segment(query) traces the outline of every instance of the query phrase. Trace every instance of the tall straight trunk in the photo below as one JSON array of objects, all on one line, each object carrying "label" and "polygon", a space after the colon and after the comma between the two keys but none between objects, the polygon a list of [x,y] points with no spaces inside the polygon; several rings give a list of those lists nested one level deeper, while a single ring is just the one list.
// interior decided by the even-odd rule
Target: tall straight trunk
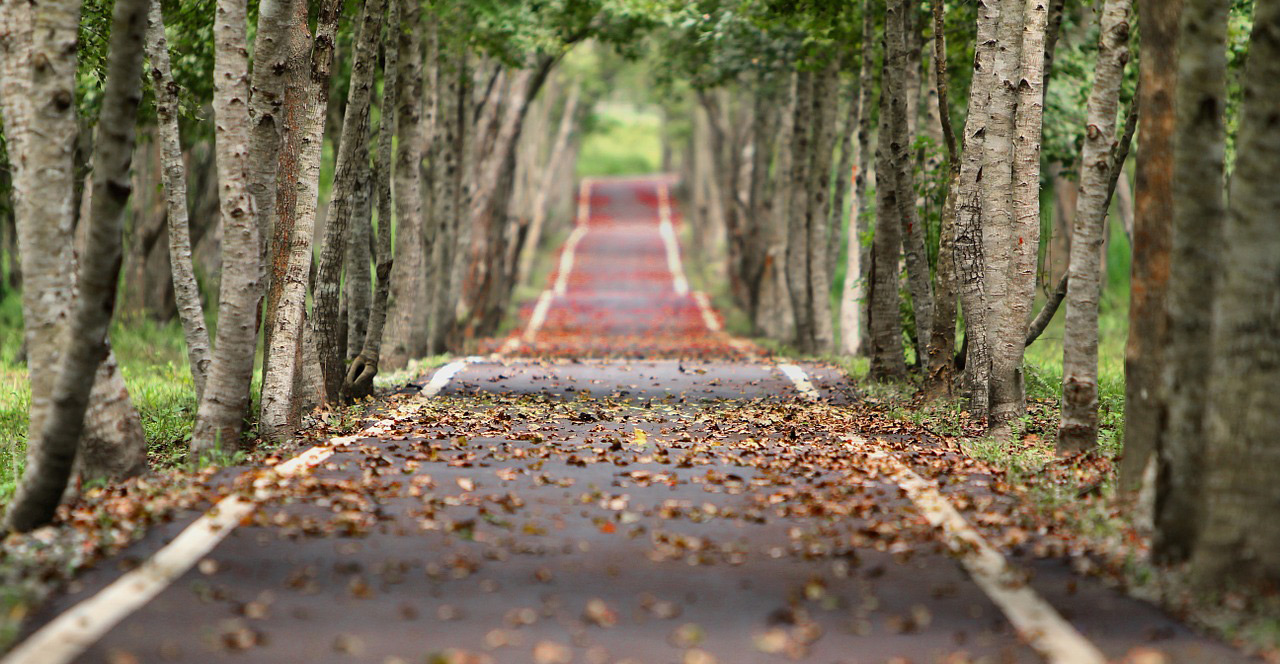
[{"label": "tall straight trunk", "polygon": [[[64,345],[49,406],[41,428],[29,439],[30,459],[6,516],[6,530],[28,531],[51,521],[70,478],[85,425],[95,375],[108,352],[107,335],[113,312],[122,256],[123,213],[132,189],[129,170],[134,148],[134,121],[141,96],[142,47],[148,0],[119,0],[113,6],[102,110],[93,156],[93,187],[86,233],[86,251],[80,258],[79,297],[67,334],[60,340]],[[122,458],[114,459],[115,470],[133,474],[145,467],[145,447],[119,450]]]},{"label": "tall straight trunk", "polygon": [[442,352],[452,331],[454,318],[452,309],[458,239],[460,184],[462,165],[464,109],[467,105],[463,80],[466,75],[464,52],[454,39],[442,32],[437,61],[438,79],[437,91],[438,101],[437,118],[439,129],[435,143],[436,153],[432,161],[433,175],[433,204],[431,225],[428,234],[433,242],[431,261],[434,278],[427,284],[432,290],[431,306],[432,316],[430,353]]},{"label": "tall straight trunk", "polygon": [[761,196],[770,201],[770,208],[766,222],[768,239],[760,281],[761,295],[755,323],[768,337],[781,340],[794,338],[796,318],[788,284],[789,272],[787,268],[791,173],[793,165],[791,146],[795,128],[795,116],[796,96],[793,90],[797,82],[795,74],[783,73],[785,102],[781,107],[776,142],[776,158],[775,175],[767,183],[767,190]]},{"label": "tall straight trunk", "polygon": [[1129,0],[1106,0],[1101,15],[1101,28],[1094,82],[1087,105],[1087,132],[1081,155],[1080,189],[1073,231],[1063,344],[1064,356],[1063,401],[1058,440],[1059,452],[1074,453],[1093,448],[1097,441],[1097,384],[1098,302],[1101,292],[1101,251],[1108,183],[1113,156],[1110,148],[1115,139],[1117,107],[1127,55]]},{"label": "tall straight trunk", "polygon": [[[392,253],[392,197],[393,141],[395,137],[397,98],[399,91],[399,40],[404,27],[401,22],[403,0],[389,0],[390,9],[384,47],[383,95],[380,106],[381,111],[374,179],[376,188],[378,225],[374,258],[376,265],[376,290],[361,348],[348,370],[343,384],[344,399],[363,398],[372,394],[374,379],[377,375],[390,289],[390,282],[394,261]],[[416,0],[407,0],[416,5]]]},{"label": "tall straight trunk", "polygon": [[1177,32],[1182,0],[1137,0],[1138,20],[1142,35],[1142,56],[1139,60],[1139,95],[1137,102],[1144,117],[1138,135],[1138,149],[1143,158],[1136,163],[1135,212],[1132,254],[1129,329],[1125,352],[1125,438],[1120,470],[1121,488],[1131,491],[1137,489],[1163,435],[1164,399],[1160,376],[1168,333],[1169,318],[1165,307],[1169,283],[1173,208],[1173,143],[1176,121],[1174,101],[1177,85]]},{"label": "tall straight trunk", "polygon": [[950,82],[948,68],[943,7],[941,2],[933,2],[934,32],[934,78],[938,100],[938,120],[946,152],[947,192],[941,212],[938,256],[936,266],[934,325],[930,338],[925,385],[925,392],[930,398],[951,397],[953,393],[957,292],[955,261],[955,225],[960,175],[960,166],[957,144],[952,124],[949,100]]},{"label": "tall straight trunk", "polygon": [[988,223],[983,214],[982,195],[983,155],[991,118],[990,107],[991,95],[997,83],[994,73],[997,35],[1000,14],[998,0],[979,0],[974,64],[964,132],[965,138],[960,167],[960,178],[957,190],[954,257],[962,308],[965,321],[965,344],[967,351],[965,366],[965,389],[969,397],[969,410],[975,417],[987,417],[989,410],[990,358],[986,309],[985,262],[983,242],[984,226]]},{"label": "tall straight trunk", "polygon": [[1000,236],[1005,246],[995,251],[1006,264],[1004,301],[992,300],[989,336],[992,360],[991,418],[989,422],[992,428],[1002,428],[1026,411],[1023,365],[1025,349],[1026,329],[1034,302],[1040,229],[1040,160],[1043,113],[1043,76],[1045,31],[1047,22],[1047,0],[1016,0],[1024,4],[1021,14],[1022,34],[1016,89],[1016,114],[1013,127],[1012,195],[1013,213],[1009,230]]},{"label": "tall straight trunk", "polygon": [[265,306],[268,344],[264,352],[264,368],[259,428],[262,438],[281,441],[292,435],[299,423],[305,340],[305,304],[312,258],[313,234],[317,214],[324,128],[329,108],[329,87],[338,23],[343,3],[339,0],[326,0],[319,10],[314,43],[307,27],[306,3],[295,3],[287,66],[290,70],[282,119],[283,139],[276,176],[276,214],[271,247],[272,275]]},{"label": "tall straight trunk", "polygon": [[789,199],[787,213],[788,240],[786,256],[787,282],[795,317],[795,343],[802,352],[813,352],[815,339],[813,307],[814,303],[810,295],[810,281],[808,255],[809,237],[804,223],[809,211],[807,189],[810,162],[807,157],[811,149],[812,121],[813,78],[812,72],[802,71],[796,74],[794,120],[790,147],[791,155],[790,179],[787,185]]},{"label": "tall straight trunk", "polygon": [[255,352],[258,294],[261,275],[258,229],[253,213],[253,201],[248,189],[250,178],[249,153],[250,130],[247,103],[249,96],[246,21],[246,3],[242,0],[218,0],[214,27],[215,53],[213,110],[216,118],[215,135],[220,192],[220,207],[223,235],[223,260],[216,340],[204,396],[200,402],[190,447],[194,457],[216,450],[234,450],[240,447],[245,412],[249,402]]},{"label": "tall straight trunk", "polygon": [[913,83],[907,73],[909,61],[907,0],[889,0],[885,11],[886,31],[886,78],[890,112],[890,171],[883,172],[883,183],[895,189],[897,217],[900,226],[913,312],[915,319],[917,361],[923,365],[932,329],[933,299],[930,283],[931,275],[925,244],[925,229],[919,220],[915,204],[916,199],[913,174],[914,154],[908,119],[907,94]]},{"label": "tall straight trunk", "polygon": [[305,0],[263,0],[259,3],[253,50],[249,103],[250,131],[249,156],[249,192],[254,202],[254,211],[261,247],[261,265],[266,266],[267,241],[275,214],[277,157],[281,146],[281,117],[289,69],[287,65],[289,32],[294,11],[293,4]]},{"label": "tall straight trunk", "polygon": [[[831,175],[836,118],[838,85],[838,70],[833,60],[824,71],[816,75],[813,96],[815,125],[813,132],[811,171],[808,185],[809,191],[805,223],[807,238],[808,285],[811,307],[813,339],[811,349],[817,353],[829,353],[834,347],[834,334],[830,296],[831,275],[827,259],[829,238],[828,231],[828,217],[830,209]],[[731,199],[738,199],[735,193]]]},{"label": "tall straight trunk", "polygon": [[1275,183],[1275,156],[1280,153],[1280,127],[1276,121],[1276,109],[1280,107],[1280,1],[1257,0],[1246,72],[1234,172],[1231,180],[1230,209],[1221,235],[1229,260],[1221,263],[1213,320],[1213,362],[1205,424],[1206,444],[1204,523],[1192,557],[1192,572],[1201,587],[1212,589],[1235,588],[1280,589],[1280,523],[1273,517],[1280,493],[1275,477],[1280,476],[1280,421],[1270,397],[1280,377],[1280,227],[1276,215],[1280,207],[1280,190]]},{"label": "tall straight trunk", "polygon": [[[990,358],[988,428],[994,431],[1003,431],[1011,420],[1021,415],[1023,409],[1017,372],[1020,367],[1011,367],[1009,349],[1002,346],[1006,312],[1010,302],[1016,297],[1012,284],[1012,267],[1016,240],[1014,236],[1014,141],[1023,19],[1025,0],[1000,0],[1000,18],[996,38],[994,69],[995,84],[991,92],[989,110],[990,118],[984,141],[981,181],[983,255],[985,260],[984,283],[985,290],[986,352]],[[1020,334],[1025,322],[1017,327]]]},{"label": "tall straight trunk", "polygon": [[906,371],[899,314],[900,300],[898,288],[901,241],[901,226],[899,220],[897,188],[891,185],[892,153],[890,120],[892,113],[889,94],[882,93],[880,101],[880,117],[878,130],[877,173],[884,176],[876,188],[876,221],[871,258],[870,299],[870,379],[875,380],[899,380],[905,378]]},{"label": "tall straight trunk", "polygon": [[1163,379],[1167,400],[1167,425],[1158,458],[1153,557],[1165,563],[1181,562],[1191,555],[1203,523],[1204,489],[1204,405],[1211,395],[1205,376],[1211,375],[1213,354],[1212,319],[1217,276],[1223,269],[1222,231],[1226,216],[1224,193],[1225,169],[1226,50],[1229,12],[1225,3],[1208,0],[1184,0],[1179,33],[1173,177],[1172,257],[1167,302],[1169,323]]},{"label": "tall straight trunk", "polygon": [[314,304],[310,323],[322,377],[322,403],[335,403],[339,400],[345,372],[344,359],[339,353],[338,303],[342,269],[345,259],[348,225],[354,209],[354,190],[358,172],[368,169],[368,132],[370,100],[373,87],[378,39],[381,30],[386,0],[370,0],[362,9],[357,35],[346,108],[336,162],[332,199],[329,205],[313,296]]},{"label": "tall straight trunk", "polygon": [[464,259],[471,244],[473,230],[470,221],[471,184],[466,178],[467,174],[473,172],[476,156],[474,148],[477,136],[471,111],[472,103],[471,69],[468,52],[462,44],[455,44],[456,53],[451,57],[457,69],[458,78],[456,120],[454,138],[456,142],[457,168],[453,170],[450,191],[452,198],[452,217],[448,220],[451,230],[450,262],[445,267],[450,273],[447,282],[449,287],[443,294],[443,316],[437,323],[442,326],[442,346],[458,341],[457,336],[460,322],[459,307],[462,290],[465,286],[464,280],[466,263]]},{"label": "tall straight trunk", "polygon": [[371,269],[373,233],[372,229],[376,179],[371,171],[365,170],[357,174],[353,192],[353,216],[349,225],[348,246],[344,269],[342,309],[346,311],[346,326],[339,325],[339,334],[345,341],[341,344],[345,350],[342,354],[345,361],[350,362],[361,352],[368,327],[372,303],[372,274]]},{"label": "tall straight trunk", "polygon": [[870,265],[870,250],[861,243],[868,230],[868,197],[866,193],[872,154],[870,145],[872,114],[875,51],[874,32],[875,23],[870,0],[863,0],[862,45],[859,72],[859,80],[857,145],[858,155],[854,180],[854,202],[851,208],[850,228],[847,243],[846,275],[842,290],[841,319],[842,329],[842,351],[850,355],[865,354],[865,342],[868,336],[867,304],[865,295]]},{"label": "tall straight trunk", "polygon": [[404,365],[410,358],[422,356],[427,352],[428,331],[423,311],[430,306],[426,284],[429,259],[423,219],[424,208],[421,165],[424,157],[423,104],[424,89],[422,32],[430,27],[423,25],[421,3],[409,2],[403,7],[404,25],[399,28],[397,44],[402,86],[396,117],[399,140],[393,177],[395,183],[396,237],[395,259],[390,278],[390,306],[384,340],[387,350],[382,355],[382,364],[396,368]]},{"label": "tall straight trunk", "polygon": [[[856,301],[846,307],[848,272],[851,267],[856,272],[858,265],[856,230],[857,206],[856,199],[851,207],[847,204],[858,159],[856,136],[858,129],[861,96],[855,80],[851,94],[841,95],[849,98],[840,136],[840,159],[836,168],[835,188],[828,220],[827,264],[833,277],[839,258],[839,252],[842,242],[850,251],[846,264],[846,276],[841,285],[840,313],[839,328],[841,332],[841,343],[837,351],[849,355],[843,336],[858,327],[858,305]],[[846,223],[846,207],[851,210]],[[855,318],[851,321],[846,318],[851,315]]]},{"label": "tall straight trunk", "polygon": [[171,272],[179,317],[183,328],[190,369],[198,401],[202,397],[210,361],[210,339],[204,316],[204,309],[193,265],[187,198],[187,185],[179,132],[177,86],[172,77],[168,47],[160,3],[152,2],[149,11],[146,39],[157,114],[157,128],[160,144],[163,179],[166,201]]}]

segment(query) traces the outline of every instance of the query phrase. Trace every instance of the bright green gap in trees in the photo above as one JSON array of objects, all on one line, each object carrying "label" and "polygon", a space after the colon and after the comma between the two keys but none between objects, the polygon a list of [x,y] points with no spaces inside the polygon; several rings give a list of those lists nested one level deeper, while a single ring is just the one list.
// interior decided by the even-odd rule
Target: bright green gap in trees
[{"label": "bright green gap in trees", "polygon": [[649,106],[626,102],[601,102],[596,108],[583,138],[575,173],[581,177],[642,174],[655,173],[661,169],[661,119],[657,109]]}]

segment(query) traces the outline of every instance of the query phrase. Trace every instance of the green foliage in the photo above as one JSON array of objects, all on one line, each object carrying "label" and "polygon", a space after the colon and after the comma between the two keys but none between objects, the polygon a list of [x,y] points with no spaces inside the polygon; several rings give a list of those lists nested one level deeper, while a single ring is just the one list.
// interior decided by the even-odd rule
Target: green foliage
[{"label": "green foliage", "polygon": [[626,104],[609,104],[598,107],[591,123],[590,129],[583,137],[576,171],[579,177],[653,173],[661,169],[661,120],[653,108],[641,108]]}]

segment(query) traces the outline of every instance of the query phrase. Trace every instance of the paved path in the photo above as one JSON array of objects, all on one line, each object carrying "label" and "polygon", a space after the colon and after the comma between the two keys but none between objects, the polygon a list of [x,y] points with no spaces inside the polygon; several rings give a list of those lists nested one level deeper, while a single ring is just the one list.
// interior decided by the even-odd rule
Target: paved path
[{"label": "paved path", "polygon": [[[985,539],[968,526],[1010,504],[998,485],[936,441],[863,418],[842,375],[827,367],[779,364],[720,330],[720,318],[685,282],[664,180],[595,180],[584,187],[577,224],[545,293],[522,311],[523,329],[493,345],[503,354],[452,364],[420,383],[423,394],[401,399],[362,435],[308,452],[301,463],[240,478],[241,491],[219,506],[220,528],[182,522],[158,529],[114,563],[93,572],[31,620],[32,661],[343,662],[685,662],[1086,662],[1160,650],[1173,662],[1241,662],[1239,654],[1193,633],[1154,609],[1072,572],[1064,560],[1017,558],[1010,567],[988,541],[1003,541],[997,518],[984,527]],[[121,575],[164,545],[168,563]],[[80,604],[103,625],[54,618]],[[195,536],[169,545],[182,528]]]}]

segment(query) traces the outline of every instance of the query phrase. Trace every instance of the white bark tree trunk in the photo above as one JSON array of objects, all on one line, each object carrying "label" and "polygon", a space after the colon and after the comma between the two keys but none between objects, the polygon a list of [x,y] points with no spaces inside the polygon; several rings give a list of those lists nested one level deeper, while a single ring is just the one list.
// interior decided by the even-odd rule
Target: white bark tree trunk
[{"label": "white bark tree trunk", "polygon": [[1125,62],[1128,58],[1130,0],[1107,0],[1102,9],[1101,28],[1094,82],[1087,105],[1086,136],[1081,155],[1080,188],[1072,237],[1063,344],[1064,366],[1062,413],[1058,437],[1058,451],[1073,454],[1096,446],[1098,419],[1097,351],[1098,337],[1098,302],[1101,292],[1101,263],[1102,233],[1112,162],[1111,147],[1116,135],[1116,115]]},{"label": "white bark tree trunk", "polygon": [[210,341],[200,293],[193,266],[187,198],[187,185],[179,132],[177,86],[172,77],[168,47],[161,7],[159,1],[151,3],[146,39],[156,105],[157,121],[167,213],[170,261],[174,291],[187,349],[189,365],[198,401],[202,397],[210,362]]},{"label": "white bark tree trunk", "polygon": [[210,371],[198,412],[191,442],[194,457],[217,450],[233,450],[240,447],[244,418],[249,400],[255,353],[258,295],[261,278],[261,253],[253,200],[248,189],[250,178],[249,149],[250,138],[248,104],[249,94],[245,0],[217,0],[214,28],[215,53],[213,106],[223,239],[223,260],[216,340]]}]

